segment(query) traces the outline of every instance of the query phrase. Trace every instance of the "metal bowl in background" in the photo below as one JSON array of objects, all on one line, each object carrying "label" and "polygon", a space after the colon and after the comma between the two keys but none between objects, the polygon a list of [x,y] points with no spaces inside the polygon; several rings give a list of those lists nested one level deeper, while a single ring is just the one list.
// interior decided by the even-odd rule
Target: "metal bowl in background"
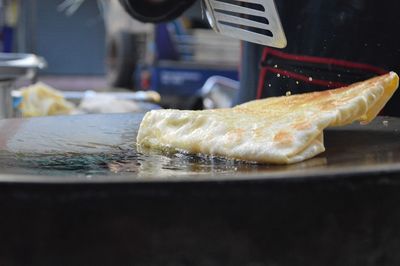
[{"label": "metal bowl in background", "polygon": [[13,117],[13,111],[12,98],[11,93],[15,86],[15,82],[19,79],[28,79],[34,81],[36,78],[37,72],[38,70],[46,67],[46,61],[42,58],[32,54],[24,54],[4,53],[0,53],[0,119]]}]

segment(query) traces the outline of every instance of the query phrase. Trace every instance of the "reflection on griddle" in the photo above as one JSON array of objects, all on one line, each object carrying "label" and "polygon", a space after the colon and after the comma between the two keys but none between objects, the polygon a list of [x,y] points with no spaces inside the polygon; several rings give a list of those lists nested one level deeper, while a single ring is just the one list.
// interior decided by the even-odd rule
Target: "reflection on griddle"
[{"label": "reflection on griddle", "polygon": [[92,178],[95,176],[113,176],[128,175],[132,178],[143,178],[147,179],[156,178],[164,178],[184,176],[218,176],[223,177],[236,174],[270,172],[305,169],[312,167],[323,167],[327,161],[325,157],[318,157],[301,163],[290,165],[264,165],[235,160],[231,160],[217,157],[185,154],[180,153],[170,154],[148,153],[147,154],[139,153],[133,150],[126,150],[116,154],[79,154],[75,153],[55,154],[0,154],[0,165],[4,166],[9,170],[19,173],[23,173],[27,172],[33,175],[51,175],[62,176],[75,175]]}]

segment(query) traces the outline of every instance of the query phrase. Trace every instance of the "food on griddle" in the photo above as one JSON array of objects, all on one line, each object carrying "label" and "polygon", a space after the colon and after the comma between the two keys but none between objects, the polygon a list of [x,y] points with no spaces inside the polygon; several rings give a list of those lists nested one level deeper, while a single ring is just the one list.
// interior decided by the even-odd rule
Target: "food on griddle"
[{"label": "food on griddle", "polygon": [[21,89],[22,100],[19,106],[23,117],[32,117],[54,115],[67,115],[72,113],[75,111],[75,107],[71,102],[66,101],[62,93],[51,87],[41,82],[35,84]]},{"label": "food on griddle", "polygon": [[324,91],[256,100],[232,108],[198,111],[160,110],[148,112],[141,123],[137,139],[137,143],[142,150],[150,148],[159,150],[178,151],[194,154],[198,153],[248,161],[264,163],[287,164],[299,162],[313,157],[325,150],[323,139],[323,129],[332,126],[343,126],[357,120],[364,124],[373,120],[393,94],[397,88],[399,78],[395,72],[390,73],[342,88]]}]

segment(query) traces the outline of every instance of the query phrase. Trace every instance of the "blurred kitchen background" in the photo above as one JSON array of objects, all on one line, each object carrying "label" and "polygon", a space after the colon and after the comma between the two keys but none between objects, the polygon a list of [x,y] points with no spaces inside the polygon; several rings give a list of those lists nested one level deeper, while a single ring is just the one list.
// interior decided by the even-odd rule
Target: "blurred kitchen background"
[{"label": "blurred kitchen background", "polygon": [[[116,0],[0,0],[1,53],[2,96],[0,117],[11,117],[69,114],[143,111],[160,108],[200,109],[207,108],[227,107],[231,105],[238,86],[238,69],[240,54],[240,42],[213,32],[204,18],[200,1],[177,20],[157,25],[140,23],[127,15]],[[27,57],[32,54],[36,56],[30,62]]]}]

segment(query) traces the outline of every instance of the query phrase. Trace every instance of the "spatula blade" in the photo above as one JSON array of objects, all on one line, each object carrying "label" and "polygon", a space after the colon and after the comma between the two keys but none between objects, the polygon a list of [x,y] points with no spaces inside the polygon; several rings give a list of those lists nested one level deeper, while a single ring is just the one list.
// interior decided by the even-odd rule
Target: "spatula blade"
[{"label": "spatula blade", "polygon": [[204,0],[206,8],[206,12],[207,18],[210,24],[215,31],[231,37],[259,44],[278,48],[282,48],[286,47],[287,43],[286,37],[278,14],[274,0]]}]

